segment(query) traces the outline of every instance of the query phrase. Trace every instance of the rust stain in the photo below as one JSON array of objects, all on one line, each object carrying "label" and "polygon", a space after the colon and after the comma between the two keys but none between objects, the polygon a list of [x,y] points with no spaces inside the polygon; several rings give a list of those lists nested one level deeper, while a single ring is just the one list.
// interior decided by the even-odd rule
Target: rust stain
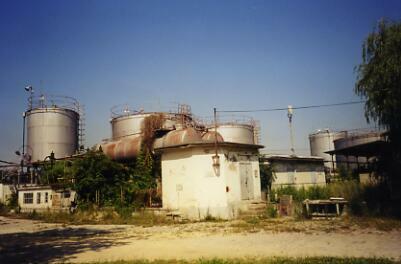
[{"label": "rust stain", "polygon": [[[216,132],[214,131],[209,131],[205,133],[202,136],[202,140],[211,142],[212,140],[214,143],[215,137]],[[217,141],[220,142],[224,142],[224,140],[222,136],[219,134],[221,133],[217,133]]]},{"label": "rust stain", "polygon": [[130,159],[135,158],[138,154],[140,150],[142,141],[142,137],[140,136],[133,136],[135,137],[130,137],[111,142],[101,145],[104,150],[105,155],[109,156],[111,159],[118,160]]}]

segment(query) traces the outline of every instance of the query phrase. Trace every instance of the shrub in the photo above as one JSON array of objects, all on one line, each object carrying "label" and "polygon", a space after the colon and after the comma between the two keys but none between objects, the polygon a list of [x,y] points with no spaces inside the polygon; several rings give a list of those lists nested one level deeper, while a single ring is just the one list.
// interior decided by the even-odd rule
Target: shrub
[{"label": "shrub", "polygon": [[267,217],[272,218],[276,218],[278,215],[277,208],[274,206],[269,204],[266,209],[266,213]]}]

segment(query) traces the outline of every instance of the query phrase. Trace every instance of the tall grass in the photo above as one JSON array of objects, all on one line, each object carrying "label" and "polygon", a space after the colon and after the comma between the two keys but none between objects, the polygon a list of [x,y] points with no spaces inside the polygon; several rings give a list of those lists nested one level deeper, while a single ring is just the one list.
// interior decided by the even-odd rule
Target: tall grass
[{"label": "tall grass", "polygon": [[358,182],[350,179],[349,181],[337,182],[329,184],[325,186],[315,186],[307,188],[302,187],[300,188],[296,188],[291,186],[279,188],[271,191],[271,197],[274,202],[276,197],[283,195],[292,195],[294,201],[299,204],[306,199],[314,200],[321,199],[328,199],[331,197],[341,197],[345,199],[349,202],[349,212],[354,215],[363,216],[361,215],[378,216],[397,216],[399,209],[396,205],[391,204],[391,200],[389,194],[387,186],[383,185],[362,185]]}]

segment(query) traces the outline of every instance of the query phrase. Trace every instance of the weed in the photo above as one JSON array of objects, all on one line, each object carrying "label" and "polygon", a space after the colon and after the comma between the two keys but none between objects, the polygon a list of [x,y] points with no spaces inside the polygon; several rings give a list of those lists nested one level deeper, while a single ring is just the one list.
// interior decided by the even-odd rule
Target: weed
[{"label": "weed", "polygon": [[278,216],[277,209],[276,207],[270,204],[269,204],[266,209],[266,214],[268,218],[276,218]]}]

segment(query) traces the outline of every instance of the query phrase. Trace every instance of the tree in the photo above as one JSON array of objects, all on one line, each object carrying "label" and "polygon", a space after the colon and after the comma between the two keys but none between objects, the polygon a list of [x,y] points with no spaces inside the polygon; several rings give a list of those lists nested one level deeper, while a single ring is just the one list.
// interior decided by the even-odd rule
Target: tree
[{"label": "tree", "polygon": [[120,201],[121,197],[121,189],[127,181],[129,176],[128,171],[122,164],[113,161],[109,158],[99,151],[90,151],[82,158],[76,160],[73,164],[73,172],[75,180],[74,188],[75,188],[79,195],[81,200],[84,200],[88,202],[97,203],[100,205],[113,205]]},{"label": "tree", "polygon": [[384,162],[385,176],[394,186],[400,184],[401,160],[401,23],[384,21],[386,20],[381,20],[374,31],[368,35],[363,44],[362,51],[362,62],[356,69],[358,74],[355,89],[356,94],[366,99],[365,110],[365,115],[368,121],[373,120],[388,131],[389,140],[391,149],[390,153],[382,161]]}]

